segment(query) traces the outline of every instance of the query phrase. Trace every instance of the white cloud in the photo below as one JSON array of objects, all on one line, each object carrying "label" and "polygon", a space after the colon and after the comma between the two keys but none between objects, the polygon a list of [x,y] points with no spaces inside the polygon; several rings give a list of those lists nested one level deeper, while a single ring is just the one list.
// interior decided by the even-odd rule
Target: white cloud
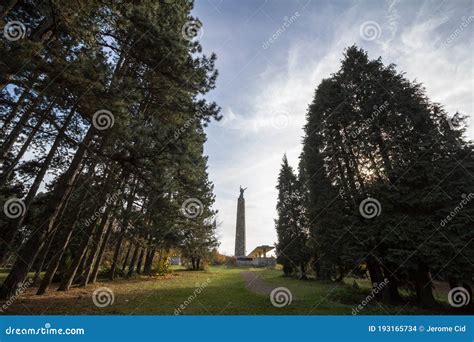
[{"label": "white cloud", "polygon": [[[266,60],[255,59],[257,73],[253,75],[254,83],[236,90],[247,102],[244,106],[220,104],[224,106],[224,122],[217,124],[219,141],[210,140],[208,150],[221,149],[226,140],[232,148],[216,156],[210,155],[210,175],[216,186],[217,201],[216,206],[220,211],[219,218],[223,223],[220,229],[222,240],[221,250],[232,253],[234,241],[236,205],[239,185],[248,186],[246,193],[247,215],[247,251],[252,250],[258,244],[272,244],[277,241],[274,226],[277,192],[275,188],[282,156],[286,152],[291,163],[296,169],[307,108],[311,101],[316,87],[322,80],[338,70],[344,49],[355,43],[368,51],[369,57],[374,59],[380,56],[385,64],[396,63],[398,70],[406,72],[406,77],[423,83],[431,100],[442,103],[451,114],[458,110],[470,116],[473,110],[473,56],[469,47],[474,24],[463,32],[447,48],[439,48],[440,42],[447,38],[458,24],[427,5],[420,8],[395,1],[376,7],[355,5],[332,18],[326,18],[313,12],[303,13],[297,24],[306,28],[303,32],[294,27],[284,35],[293,35],[285,47],[283,36]],[[374,41],[364,41],[359,34],[359,26],[367,20],[374,20],[380,24],[382,31],[379,39]],[[284,127],[275,127],[275,113],[284,114],[288,119]],[[474,136],[473,127],[469,128],[470,137]],[[321,32],[321,26],[327,25],[327,31]],[[453,28],[447,30],[448,21]],[[233,69],[241,70],[238,65]],[[312,24],[322,22],[319,26]]]}]

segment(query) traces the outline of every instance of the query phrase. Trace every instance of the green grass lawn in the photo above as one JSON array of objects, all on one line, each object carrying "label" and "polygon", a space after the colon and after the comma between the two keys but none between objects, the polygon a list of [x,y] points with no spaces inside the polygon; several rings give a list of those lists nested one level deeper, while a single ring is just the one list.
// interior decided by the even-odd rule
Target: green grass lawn
[{"label": "green grass lawn", "polygon": [[[172,315],[178,310],[181,315],[286,315],[290,314],[309,315],[351,315],[352,309],[360,303],[371,290],[361,282],[358,289],[351,286],[353,280],[349,279],[344,283],[340,284],[310,280],[306,281],[284,278],[280,270],[212,267],[205,271],[198,272],[175,269],[172,274],[161,277],[141,277],[130,280],[120,280],[112,282],[102,282],[83,288],[75,288],[68,292],[58,292],[53,288],[45,296],[36,296],[34,288],[29,289],[6,310],[6,314],[77,314]],[[282,308],[277,308],[272,305],[268,295],[257,294],[247,289],[241,272],[250,270],[257,272],[263,277],[263,281],[271,287],[286,287],[292,292],[293,300],[291,304]],[[359,314],[434,314],[443,312],[428,311],[408,305],[397,307],[393,306],[387,307],[371,301]],[[92,294],[95,289],[106,286],[114,292],[114,304],[101,308],[95,306],[92,300]]]}]

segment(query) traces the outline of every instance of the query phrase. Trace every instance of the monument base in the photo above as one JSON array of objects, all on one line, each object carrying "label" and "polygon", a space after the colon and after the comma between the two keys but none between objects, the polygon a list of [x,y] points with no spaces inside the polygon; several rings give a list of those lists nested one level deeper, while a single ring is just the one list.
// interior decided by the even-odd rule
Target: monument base
[{"label": "monument base", "polygon": [[276,259],[274,258],[258,257],[260,258],[242,257],[236,257],[236,264],[237,266],[258,267],[274,267],[276,264]]}]

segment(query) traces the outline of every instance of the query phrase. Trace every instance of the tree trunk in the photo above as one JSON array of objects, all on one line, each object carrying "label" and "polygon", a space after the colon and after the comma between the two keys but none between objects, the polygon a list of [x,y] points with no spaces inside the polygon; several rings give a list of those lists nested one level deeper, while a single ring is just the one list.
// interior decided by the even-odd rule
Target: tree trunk
[{"label": "tree trunk", "polygon": [[[80,283],[82,280],[83,274],[90,255],[90,244],[89,244],[83,257],[80,263],[72,282],[72,285]],[[90,240],[89,243],[91,242]]]},{"label": "tree trunk", "polygon": [[[25,210],[22,216],[10,222],[1,235],[0,246],[0,265],[3,261],[7,250],[4,246],[8,246],[12,244],[25,218],[30,206],[33,201],[51,163],[62,141],[62,135],[69,125],[75,112],[75,108],[70,111],[68,116],[65,120],[59,132],[44,161],[29,190],[27,195],[23,201]],[[85,139],[83,143],[87,144],[89,142]],[[43,227],[38,228],[40,231]],[[92,135],[89,140],[92,138]]]},{"label": "tree trunk", "polygon": [[35,136],[45,121],[48,114],[44,111],[41,117],[36,124],[32,129],[26,140],[23,144],[21,148],[14,159],[11,163],[9,163],[8,167],[4,173],[0,177],[0,188],[4,186],[8,181],[14,170],[16,166],[22,158],[25,153],[30,145]]},{"label": "tree trunk", "polygon": [[301,262],[300,267],[300,279],[303,280],[307,280],[306,269],[305,263],[303,262]]},{"label": "tree trunk", "polygon": [[91,283],[95,283],[97,279],[99,271],[100,266],[102,262],[105,250],[113,229],[113,220],[110,220],[108,224],[107,230],[105,234],[104,239],[102,240],[99,252],[95,262],[91,277]]},{"label": "tree trunk", "polygon": [[99,251],[100,242],[104,234],[104,230],[109,219],[109,214],[111,210],[109,212],[105,212],[102,218],[96,233],[92,240],[91,252],[89,257],[86,263],[85,271],[80,286],[87,286],[91,277],[94,262],[97,258]]},{"label": "tree trunk", "polygon": [[428,269],[424,264],[420,264],[417,271],[411,271],[411,277],[414,283],[417,297],[419,303],[423,306],[430,307],[435,307],[436,303],[432,293],[432,281]]},{"label": "tree trunk", "polygon": [[55,230],[53,234],[50,238],[47,239],[48,243],[44,245],[44,246],[40,252],[40,263],[38,264],[38,268],[36,272],[34,280],[34,284],[38,284],[40,279],[40,274],[46,262],[47,257],[55,235],[57,230]]},{"label": "tree trunk", "polygon": [[0,150],[0,159],[5,160],[9,152],[16,141],[18,137],[22,131],[25,125],[28,121],[32,115],[35,109],[37,104],[39,103],[42,98],[39,96],[34,100],[32,105],[25,111],[16,125],[12,130],[1,147]]},{"label": "tree trunk", "polygon": [[[63,255],[66,249],[62,247],[58,252],[54,254],[52,258],[41,283],[37,291],[36,295],[41,295],[45,293],[51,284],[53,280],[55,274],[60,264]],[[72,226],[67,233],[63,243],[67,246],[71,238],[73,231]]]},{"label": "tree trunk", "polygon": [[130,242],[126,253],[124,258],[122,262],[122,269],[121,269],[123,276],[125,273],[126,267],[128,266],[129,262],[129,258],[133,247],[133,243],[131,242]]},{"label": "tree trunk", "polygon": [[43,226],[38,229],[28,240],[20,250],[18,254],[19,255],[11,271],[5,280],[0,291],[0,299],[8,299],[15,294],[18,289],[23,283],[26,278],[28,273],[44,242],[43,239],[54,227],[59,214],[65,203],[66,199],[71,191],[75,180],[77,176],[88,147],[92,140],[95,134],[95,129],[91,125],[82,143],[79,147],[68,169],[58,184],[54,191],[51,201],[47,210],[48,218]]},{"label": "tree trunk", "polygon": [[[98,218],[97,216],[88,226],[79,249],[79,253],[71,266],[69,271],[57,291],[68,291],[72,285],[77,275],[82,275],[79,271],[86,267],[86,263],[88,259],[86,256],[87,250],[94,254],[95,250],[91,251],[91,245],[92,247],[94,237],[98,238],[97,231],[104,228],[106,222],[113,206],[107,206],[102,216],[100,225],[97,224]],[[114,174],[110,173],[107,176],[103,190],[103,194],[95,206],[94,213],[100,212],[100,209],[106,205],[107,201],[107,194],[115,180]],[[83,268],[79,267],[84,264]]]},{"label": "tree trunk", "polygon": [[122,222],[120,235],[118,240],[116,246],[113,258],[113,261],[111,269],[110,279],[113,280],[115,278],[118,265],[118,261],[122,245],[125,235],[129,221],[129,215],[132,208],[136,190],[138,182],[136,181],[134,186],[131,190],[128,198],[127,205],[126,209],[124,213]]},{"label": "tree trunk", "polygon": [[87,251],[91,242],[91,238],[97,228],[97,226],[94,221],[93,223],[91,223],[86,232],[78,251],[78,254],[74,260],[65,277],[59,286],[58,291],[68,291],[72,285],[76,275],[80,267],[81,263],[85,261]]},{"label": "tree trunk", "polygon": [[153,260],[156,253],[156,247],[153,247],[149,252],[145,261],[144,272],[144,274],[149,275],[151,275],[152,271]]},{"label": "tree trunk", "polygon": [[[41,283],[37,292],[37,296],[45,293],[51,284],[59,266],[62,258],[71,240],[72,235],[75,229],[75,225],[83,211],[84,205],[84,200],[87,194],[88,193],[84,191],[80,196],[79,201],[80,205],[79,209],[75,211],[75,215],[71,223],[70,222],[68,227],[62,230],[58,237],[58,247],[55,251],[51,260]],[[93,168],[90,168],[84,182],[86,182],[92,177],[94,173]],[[64,206],[63,210],[64,212],[65,208]]]},{"label": "tree trunk", "polygon": [[399,282],[395,275],[393,275],[390,269],[386,267],[382,267],[385,277],[388,281],[388,286],[389,302],[394,305],[398,304],[402,302],[402,299],[399,294],[398,289]]},{"label": "tree trunk", "polygon": [[377,292],[375,294],[375,298],[380,301],[384,303],[390,303],[390,297],[387,288],[385,287],[378,288],[381,283],[385,281],[382,270],[379,264],[375,258],[369,257],[366,262],[370,277],[372,285],[373,290],[377,288]]},{"label": "tree trunk", "polygon": [[138,253],[140,249],[140,246],[137,244],[130,262],[129,269],[127,275],[127,277],[131,277],[133,276],[135,271],[135,267],[138,257]]},{"label": "tree trunk", "polygon": [[138,260],[137,266],[137,270],[136,270],[138,274],[140,274],[142,273],[142,269],[143,259],[146,254],[146,248],[142,248]]}]

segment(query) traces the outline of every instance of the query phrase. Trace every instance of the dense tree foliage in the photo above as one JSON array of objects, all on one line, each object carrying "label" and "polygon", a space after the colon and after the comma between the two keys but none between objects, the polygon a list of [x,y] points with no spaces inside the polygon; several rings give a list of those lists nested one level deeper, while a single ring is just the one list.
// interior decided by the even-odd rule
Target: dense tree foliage
[{"label": "dense tree foliage", "polygon": [[290,275],[298,271],[302,279],[306,279],[306,265],[310,257],[307,245],[308,233],[304,220],[306,216],[304,210],[303,196],[299,182],[285,155],[282,164],[278,180],[277,188],[279,192],[277,207],[278,218],[275,221],[278,238],[278,243],[276,247],[277,262],[283,265],[283,270],[286,275]]},{"label": "dense tree foliage", "polygon": [[96,280],[99,272],[106,270],[110,278],[131,276],[137,273],[151,273],[154,257],[172,248],[180,248],[198,259],[204,258],[216,245],[214,234],[213,187],[207,176],[207,159],[202,152],[206,137],[203,128],[213,119],[219,119],[219,106],[204,100],[202,95],[214,88],[217,72],[214,67],[216,55],[204,55],[195,34],[201,23],[191,16],[192,1],[83,1],[75,3],[60,1],[10,1],[2,9],[1,16],[7,27],[0,43],[0,75],[1,155],[0,197],[6,215],[1,216],[0,259],[11,266],[11,270],[0,290],[0,299],[9,298],[25,280],[29,271],[44,272],[38,292],[45,293],[53,281],[59,281],[59,290],[67,290],[74,284],[86,285]]},{"label": "dense tree foliage", "polygon": [[448,281],[452,287],[462,285],[469,289],[474,272],[473,220],[474,216],[474,160],[473,145],[464,138],[465,124],[460,113],[450,118],[441,105],[430,102],[420,84],[409,81],[391,65],[385,66],[380,59],[370,60],[365,51],[354,46],[347,49],[340,69],[317,87],[313,102],[309,105],[299,176],[306,209],[305,213],[310,233],[309,243],[317,276],[321,279],[341,280],[345,275],[367,269],[373,284],[388,279],[388,286],[379,295],[380,299],[391,302],[400,301],[398,287],[412,288],[421,304],[433,305],[432,280]]}]

